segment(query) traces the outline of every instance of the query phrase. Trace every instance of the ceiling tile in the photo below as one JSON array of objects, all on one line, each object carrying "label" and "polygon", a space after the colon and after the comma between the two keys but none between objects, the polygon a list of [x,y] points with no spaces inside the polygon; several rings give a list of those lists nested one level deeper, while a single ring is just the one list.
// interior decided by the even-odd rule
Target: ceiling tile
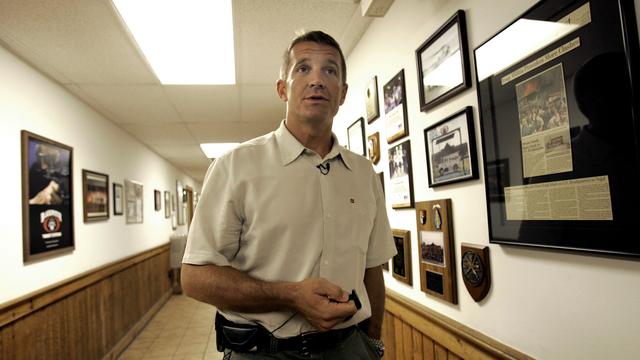
[{"label": "ceiling tile", "polygon": [[271,124],[283,119],[285,115],[286,104],[277,96],[275,84],[269,85],[243,85],[240,87],[241,91],[241,98],[244,105],[241,109],[241,120],[244,122],[267,122]]},{"label": "ceiling tile", "polygon": [[[21,55],[37,67],[53,68],[72,83],[99,83],[116,84],[123,83],[152,84],[158,82],[123,27],[110,1],[102,0],[1,0],[0,5],[0,33],[9,46],[15,45],[21,48]],[[56,78],[64,83],[64,79]]]},{"label": "ceiling tile", "polygon": [[128,86],[92,85],[80,85],[80,88],[102,106],[109,109],[111,113],[115,115],[114,122],[122,124],[145,123],[181,122],[182,120],[160,85],[132,85]]},{"label": "ceiling tile", "polygon": [[144,143],[148,144],[152,147],[154,145],[190,145],[198,144],[198,142],[191,134],[187,128],[186,124],[178,123],[164,123],[162,124],[128,124],[122,125],[123,128]]},{"label": "ceiling tile", "polygon": [[234,121],[240,120],[240,101],[238,87],[234,85],[219,86],[209,85],[172,85],[163,87],[169,99],[185,122],[203,122]]},{"label": "ceiling tile", "polygon": [[275,130],[278,126],[280,120],[276,120],[271,122],[227,122],[205,123],[191,123],[187,125],[189,129],[199,143],[216,142],[243,142]]}]

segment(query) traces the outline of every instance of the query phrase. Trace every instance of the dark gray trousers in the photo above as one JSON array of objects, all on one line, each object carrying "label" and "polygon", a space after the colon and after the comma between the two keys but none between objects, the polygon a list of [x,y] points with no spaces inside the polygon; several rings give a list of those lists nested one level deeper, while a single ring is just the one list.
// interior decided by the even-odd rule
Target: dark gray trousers
[{"label": "dark gray trousers", "polygon": [[256,352],[248,353],[237,353],[225,350],[224,360],[264,360],[268,359],[289,360],[308,360],[310,359],[317,360],[321,359],[326,360],[379,360],[373,348],[368,341],[365,333],[358,329],[336,346],[319,353],[312,353],[309,355],[304,355],[298,351],[286,351],[273,354],[260,353]]}]

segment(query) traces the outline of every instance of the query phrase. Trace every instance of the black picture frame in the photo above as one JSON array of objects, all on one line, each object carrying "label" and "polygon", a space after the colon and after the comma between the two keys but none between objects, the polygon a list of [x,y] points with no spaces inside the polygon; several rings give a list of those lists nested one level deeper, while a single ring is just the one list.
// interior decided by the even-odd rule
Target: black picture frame
[{"label": "black picture frame", "polygon": [[113,214],[116,215],[123,215],[124,193],[123,185],[119,183],[113,183]]},{"label": "black picture frame", "polygon": [[[537,3],[474,50],[480,112],[490,242],[494,243],[640,258],[640,243],[627,235],[636,232],[636,216],[640,195],[640,94],[638,87],[640,50],[638,43],[638,33],[633,0],[582,0],[546,0]],[[521,28],[528,23],[521,20],[537,20],[529,22],[544,26],[552,25],[563,30],[556,37],[541,43],[529,38],[543,32]],[[538,43],[536,47],[521,53],[512,45],[506,53],[495,46],[508,34],[518,34],[520,45]],[[502,172],[490,166],[499,163],[507,164]],[[498,52],[515,56],[495,58]],[[598,126],[605,118],[608,125]]]},{"label": "black picture frame", "polygon": [[162,194],[160,190],[154,190],[154,210],[156,211],[160,211],[162,207]]},{"label": "black picture frame", "polygon": [[472,108],[468,106],[463,109],[428,127],[424,131],[428,180],[428,187],[435,187],[479,178],[473,114]]},{"label": "black picture frame", "polygon": [[397,140],[409,135],[407,108],[406,91],[404,69],[402,69],[383,86],[385,117],[385,126],[387,138],[387,143],[391,143]]},{"label": "black picture frame", "polygon": [[66,253],[72,252],[75,248],[74,234],[73,161],[73,148],[69,146],[22,129],[21,134],[22,201],[23,262],[27,263]]},{"label": "black picture frame", "polygon": [[83,218],[85,223],[90,222],[108,220],[109,218],[109,175],[85,169],[82,169],[83,201]]},{"label": "black picture frame", "polygon": [[391,199],[392,209],[414,208],[413,179],[412,172],[410,139],[405,141],[393,146],[388,149],[388,158],[390,179],[389,184],[389,192],[385,195]]},{"label": "black picture frame", "polygon": [[366,146],[364,136],[364,120],[361,116],[349,126],[347,130],[349,150],[359,155],[366,156]]},{"label": "black picture frame", "polygon": [[366,119],[368,124],[378,119],[380,115],[379,104],[378,89],[377,76],[372,76],[374,77],[370,80],[366,90]]},{"label": "black picture frame", "polygon": [[462,9],[458,11],[432,35],[415,51],[418,77],[419,99],[420,109],[424,112],[442,103],[463,91],[471,87],[471,81],[465,13]]}]

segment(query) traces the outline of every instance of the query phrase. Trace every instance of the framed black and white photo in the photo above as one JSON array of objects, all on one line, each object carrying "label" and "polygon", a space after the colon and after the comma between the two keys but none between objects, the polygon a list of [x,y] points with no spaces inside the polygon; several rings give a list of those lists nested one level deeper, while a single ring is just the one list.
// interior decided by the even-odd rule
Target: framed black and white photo
[{"label": "framed black and white photo", "polygon": [[[490,242],[497,243],[615,255],[640,257],[640,243],[627,235],[636,232],[637,208],[640,201],[640,93],[637,89],[640,72],[638,34],[633,1],[583,0],[541,0],[474,50],[485,166],[485,178]],[[515,34],[518,39],[516,43],[505,42]]]},{"label": "framed black and white photo", "polygon": [[410,139],[392,147],[388,151],[390,181],[387,194],[391,199],[392,208],[411,208],[414,206],[413,187],[411,159]]},{"label": "framed black and white photo", "polygon": [[353,152],[362,156],[366,156],[365,148],[364,131],[364,118],[359,118],[347,128],[349,149]]},{"label": "framed black and white photo", "polygon": [[124,180],[125,204],[125,218],[127,224],[143,223],[143,186],[140,182],[129,180]]},{"label": "framed black and white photo", "polygon": [[440,121],[424,130],[429,187],[435,187],[471,179],[478,179],[478,168],[472,107],[467,107],[462,110]]},{"label": "framed black and white photo", "polygon": [[82,171],[83,193],[83,212],[84,222],[100,221],[109,219],[109,179],[108,175],[84,169]]},{"label": "framed black and white photo", "polygon": [[22,171],[23,259],[25,263],[72,251],[75,249],[74,236],[73,195],[73,148],[58,142],[22,129],[21,134],[22,160]]},{"label": "framed black and white photo", "polygon": [[154,209],[155,211],[159,211],[161,210],[162,202],[161,192],[158,190],[154,190]]},{"label": "framed black and white photo", "polygon": [[383,89],[384,98],[385,120],[385,126],[387,138],[387,142],[390,143],[403,137],[409,135],[407,109],[404,69],[403,69],[386,83]]},{"label": "framed black and white photo", "polygon": [[455,14],[421,45],[416,51],[420,104],[421,111],[426,111],[443,102],[470,87],[471,80],[467,41],[467,36],[465,14],[463,10],[458,10]]},{"label": "framed black and white photo", "polygon": [[379,107],[377,77],[378,76],[374,76],[368,84],[366,92],[366,103],[367,123],[371,123],[379,117]]},{"label": "framed black and white photo", "polygon": [[164,191],[164,204],[165,214],[165,218],[170,218],[171,214],[171,206],[170,201],[171,195],[169,191]]},{"label": "framed black and white photo", "polygon": [[118,183],[113,183],[113,209],[114,215],[123,215],[123,185]]}]

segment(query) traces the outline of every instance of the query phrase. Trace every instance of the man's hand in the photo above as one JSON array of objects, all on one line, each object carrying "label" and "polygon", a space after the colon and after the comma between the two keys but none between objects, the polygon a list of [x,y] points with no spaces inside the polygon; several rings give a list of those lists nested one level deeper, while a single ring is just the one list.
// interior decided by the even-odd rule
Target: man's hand
[{"label": "man's hand", "polygon": [[346,292],[338,286],[323,278],[314,278],[312,279],[307,279],[297,284],[295,294],[295,307],[306,319],[311,325],[321,331],[327,331],[331,329],[336,325],[342,322],[348,317],[356,313],[357,309],[353,301],[348,300],[349,293]]}]

